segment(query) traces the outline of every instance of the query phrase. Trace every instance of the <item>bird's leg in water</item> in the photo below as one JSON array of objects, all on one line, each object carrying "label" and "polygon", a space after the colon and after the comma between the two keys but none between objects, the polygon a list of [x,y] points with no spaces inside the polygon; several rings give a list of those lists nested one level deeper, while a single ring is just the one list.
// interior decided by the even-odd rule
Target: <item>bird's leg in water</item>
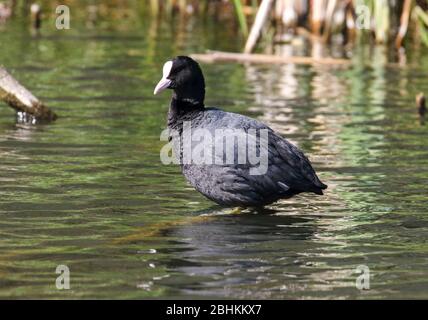
[{"label": "bird's leg in water", "polygon": [[237,214],[241,214],[243,209],[244,208],[238,207],[234,207],[236,208],[231,208],[231,209],[226,211],[227,213],[232,215]]}]

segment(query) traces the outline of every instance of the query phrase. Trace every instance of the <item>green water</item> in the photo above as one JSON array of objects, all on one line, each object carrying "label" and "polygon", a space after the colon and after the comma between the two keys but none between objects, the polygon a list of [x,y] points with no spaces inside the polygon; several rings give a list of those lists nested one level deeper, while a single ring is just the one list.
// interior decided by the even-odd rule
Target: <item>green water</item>
[{"label": "green water", "polygon": [[[18,21],[11,21],[0,28],[0,63],[59,114],[60,118],[53,124],[35,126],[16,124],[12,109],[0,102],[0,298],[290,298],[297,299],[324,298],[428,298],[428,127],[420,124],[413,99],[420,90],[428,93],[428,60],[422,51],[408,56],[406,65],[400,65],[382,48],[356,50],[351,53],[352,67],[286,65],[282,66],[225,64],[203,65],[207,83],[207,104],[253,116],[265,122],[299,145],[311,159],[321,178],[330,186],[325,196],[303,195],[272,205],[264,212],[246,212],[240,215],[227,215],[187,185],[178,168],[161,164],[159,135],[165,127],[169,94],[153,97],[153,89],[160,77],[163,63],[173,55],[201,52],[206,49],[239,50],[243,41],[228,25],[208,20],[177,20],[170,24],[139,18],[134,21],[104,22],[92,28],[78,25],[67,31],[59,31],[45,24],[41,35],[35,37]],[[58,290],[55,285],[57,265],[66,265],[70,268],[71,290]],[[355,285],[358,265],[370,267],[370,290],[359,291]]]}]

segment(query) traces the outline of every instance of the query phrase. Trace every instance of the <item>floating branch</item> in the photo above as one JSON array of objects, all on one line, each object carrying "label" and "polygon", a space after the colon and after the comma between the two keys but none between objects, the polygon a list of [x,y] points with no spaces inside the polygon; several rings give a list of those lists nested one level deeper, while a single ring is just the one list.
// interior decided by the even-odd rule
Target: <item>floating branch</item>
[{"label": "floating branch", "polygon": [[58,116],[39,100],[29,91],[25,88],[16,80],[2,67],[0,67],[0,99],[6,102],[11,107],[17,111],[27,115],[31,115],[37,121],[54,121]]},{"label": "floating branch", "polygon": [[227,62],[250,63],[258,63],[281,64],[291,63],[296,64],[313,64],[336,65],[349,65],[351,62],[345,59],[325,58],[304,57],[296,56],[281,56],[262,54],[233,53],[227,52],[211,51],[205,54],[195,54],[191,55],[193,58],[202,62],[210,63],[217,62]]}]

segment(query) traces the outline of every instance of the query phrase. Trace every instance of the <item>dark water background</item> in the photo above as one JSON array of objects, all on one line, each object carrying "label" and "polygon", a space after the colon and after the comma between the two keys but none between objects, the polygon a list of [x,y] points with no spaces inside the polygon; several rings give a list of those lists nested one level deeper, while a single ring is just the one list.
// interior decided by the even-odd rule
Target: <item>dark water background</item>
[{"label": "dark water background", "polygon": [[[203,64],[207,85],[207,104],[246,114],[264,121],[301,147],[311,159],[320,176],[330,186],[325,196],[302,195],[273,205],[265,212],[228,215],[187,185],[177,167],[161,165],[159,154],[162,144],[158,137],[165,126],[169,94],[153,97],[153,89],[160,77],[163,63],[173,55],[202,52],[206,49],[239,50],[243,40],[226,24],[190,19],[159,23],[144,17],[136,20],[106,21],[92,28],[75,24],[70,31],[58,31],[51,25],[45,25],[40,36],[33,37],[26,26],[15,20],[0,28],[0,63],[61,116],[54,124],[32,126],[16,124],[13,111],[0,103],[0,298],[400,298],[428,298],[428,127],[420,124],[413,99],[420,90],[428,93],[428,60],[424,51],[408,53],[406,64],[400,64],[382,47],[332,51],[333,56],[352,58],[352,67],[339,69],[335,66]],[[60,291],[55,288],[55,268],[62,263],[71,271],[71,290]],[[369,266],[371,274],[371,290],[359,291],[355,286],[358,265]],[[285,48],[295,54],[311,52],[312,47]]]}]

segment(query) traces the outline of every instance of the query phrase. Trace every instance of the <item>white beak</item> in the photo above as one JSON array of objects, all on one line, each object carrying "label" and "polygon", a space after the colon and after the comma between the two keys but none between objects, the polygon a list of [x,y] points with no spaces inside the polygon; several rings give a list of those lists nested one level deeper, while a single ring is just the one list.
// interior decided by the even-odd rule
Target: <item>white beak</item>
[{"label": "white beak", "polygon": [[171,83],[171,80],[164,78],[162,78],[156,86],[154,90],[154,95],[156,95],[161,92],[168,88],[168,87]]},{"label": "white beak", "polygon": [[157,85],[154,90],[154,95],[155,95],[163,91],[168,88],[172,81],[166,78],[170,75],[172,67],[173,67],[173,63],[172,61],[168,61],[164,64],[163,69],[163,74],[162,78]]}]

